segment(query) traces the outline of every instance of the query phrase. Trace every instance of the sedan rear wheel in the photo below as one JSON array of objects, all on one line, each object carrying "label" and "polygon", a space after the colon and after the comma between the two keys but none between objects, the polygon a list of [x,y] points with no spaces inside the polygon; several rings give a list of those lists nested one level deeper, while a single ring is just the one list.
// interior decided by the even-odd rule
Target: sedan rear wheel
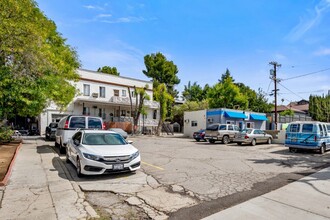
[{"label": "sedan rear wheel", "polygon": [[256,145],[256,140],[254,139],[251,141],[251,145],[254,146]]},{"label": "sedan rear wheel", "polygon": [[81,172],[81,165],[79,157],[78,156],[76,163],[76,167],[77,175],[78,177],[82,177],[83,175]]}]

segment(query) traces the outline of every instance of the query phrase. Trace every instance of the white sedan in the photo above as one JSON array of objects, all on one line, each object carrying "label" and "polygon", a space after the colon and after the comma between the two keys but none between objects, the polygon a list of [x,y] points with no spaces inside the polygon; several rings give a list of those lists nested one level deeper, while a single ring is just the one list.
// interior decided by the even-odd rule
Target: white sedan
[{"label": "white sedan", "polygon": [[90,175],[120,172],[133,172],[140,168],[140,164],[141,160],[139,152],[131,143],[129,140],[128,142],[119,134],[111,131],[97,130],[80,130],[72,136],[72,137],[68,142],[66,152],[66,160],[67,162],[71,161],[76,168],[77,173],[80,178],[83,175]]}]

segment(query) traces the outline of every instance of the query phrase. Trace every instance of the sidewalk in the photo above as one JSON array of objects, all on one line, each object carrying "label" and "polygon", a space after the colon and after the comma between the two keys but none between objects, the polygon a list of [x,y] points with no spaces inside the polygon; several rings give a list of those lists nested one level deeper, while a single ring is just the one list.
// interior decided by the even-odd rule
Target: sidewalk
[{"label": "sidewalk", "polygon": [[207,217],[203,220],[230,219],[265,219],[269,220],[282,219],[298,220],[305,219],[330,219],[330,166],[318,172],[271,192],[247,201]]},{"label": "sidewalk", "polygon": [[1,193],[2,198],[0,212],[0,219],[55,219],[86,219],[92,217],[98,217],[93,209],[85,200],[84,194],[75,182],[71,182],[68,178],[66,173],[66,169],[64,169],[59,157],[48,145],[42,145],[46,142],[36,139],[34,140],[25,140],[16,158],[10,179],[8,184]]}]

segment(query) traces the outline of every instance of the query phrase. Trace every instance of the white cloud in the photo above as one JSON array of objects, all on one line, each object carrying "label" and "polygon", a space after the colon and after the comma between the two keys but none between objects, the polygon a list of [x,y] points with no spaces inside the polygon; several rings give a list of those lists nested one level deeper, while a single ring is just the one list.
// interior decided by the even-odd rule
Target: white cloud
[{"label": "white cloud", "polygon": [[138,23],[146,21],[146,19],[142,17],[123,17],[119,18],[111,20],[100,20],[101,22],[108,23]]},{"label": "white cloud", "polygon": [[326,49],[321,49],[315,52],[314,51],[314,55],[319,56],[326,56],[330,55],[330,48],[324,48]]},{"label": "white cloud", "polygon": [[329,11],[330,7],[330,0],[321,0],[314,8],[313,10],[308,10],[308,15],[304,17],[300,18],[300,20],[299,24],[295,26],[287,36],[286,38],[291,41],[295,41],[300,39],[304,34],[314,27],[319,24],[322,19],[323,15]]},{"label": "white cloud", "polygon": [[84,5],[83,7],[90,10],[104,10],[104,8],[100,7],[101,6],[89,5]]},{"label": "white cloud", "polygon": [[105,18],[112,17],[112,15],[110,14],[100,14],[96,16],[99,18]]}]

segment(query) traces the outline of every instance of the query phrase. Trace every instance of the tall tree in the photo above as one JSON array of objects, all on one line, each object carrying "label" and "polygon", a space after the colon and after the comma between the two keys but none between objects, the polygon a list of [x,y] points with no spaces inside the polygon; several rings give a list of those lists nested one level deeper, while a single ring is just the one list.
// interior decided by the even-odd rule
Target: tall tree
[{"label": "tall tree", "polygon": [[330,122],[330,95],[317,96],[311,95],[309,98],[309,113],[311,117],[315,120],[325,122]]},{"label": "tall tree", "polygon": [[174,99],[177,95],[177,92],[174,87],[181,82],[177,75],[178,71],[178,70],[177,66],[172,62],[174,61],[168,61],[164,55],[159,52],[155,54],[146,55],[144,58],[144,62],[147,70],[143,70],[143,72],[147,77],[152,78],[154,88],[155,88],[160,84],[164,83],[167,89],[167,92],[171,94]]},{"label": "tall tree", "polygon": [[206,97],[204,96],[203,95],[203,90],[201,86],[196,83],[198,82],[194,82],[192,86],[190,81],[187,83],[189,84],[184,86],[184,91],[182,93],[182,98],[183,96],[184,100],[191,101],[201,101]]},{"label": "tall tree", "polygon": [[218,83],[213,86],[209,91],[207,95],[209,103],[209,107],[212,108],[232,108],[237,107],[241,109],[247,109],[248,105],[248,101],[246,97],[241,93],[239,87],[235,85],[230,77],[225,79],[222,83]]},{"label": "tall tree", "polygon": [[75,50],[66,44],[66,40],[57,32],[55,23],[47,18],[38,8],[34,0],[6,0],[0,2],[0,63],[0,118],[3,119],[13,115],[28,116],[26,115],[34,116],[38,115],[50,101],[55,102],[59,107],[64,108],[68,105],[76,93],[76,88],[68,81],[75,81],[79,77],[75,70],[80,66]]},{"label": "tall tree", "polygon": [[[153,84],[154,93],[154,97],[155,101],[159,101],[160,103],[160,107],[161,111],[165,112],[167,117],[171,117],[172,113],[172,108],[174,101],[178,94],[178,90],[175,90],[175,85],[179,84],[180,80],[177,75],[178,69],[176,65],[172,61],[168,61],[162,53],[159,52],[155,54],[146,55],[144,58],[144,62],[147,69],[142,71],[147,77],[152,78]],[[168,93],[172,98],[166,98],[166,103],[160,101],[159,97],[167,97]],[[163,108],[162,104],[166,105],[166,109]],[[157,96],[156,93],[161,93],[162,95]],[[163,89],[163,83],[166,88],[167,89]],[[161,118],[162,121],[166,118]]]},{"label": "tall tree", "polygon": [[97,72],[100,72],[109,74],[119,76],[120,74],[117,70],[117,68],[116,67],[104,66],[101,68],[102,67],[98,68]]},{"label": "tall tree", "polygon": [[257,112],[263,112],[267,113],[271,111],[273,105],[268,103],[268,99],[266,98],[266,94],[265,94],[260,87],[258,90],[258,92],[257,92],[249,87],[242,83],[235,83],[239,88],[241,93],[246,97],[248,101],[248,105],[247,109]]},{"label": "tall tree", "polygon": [[225,80],[226,79],[230,78],[233,83],[234,81],[233,77],[232,77],[230,72],[228,68],[227,68],[224,74],[221,75],[221,79],[218,80],[219,83],[223,83]]}]

